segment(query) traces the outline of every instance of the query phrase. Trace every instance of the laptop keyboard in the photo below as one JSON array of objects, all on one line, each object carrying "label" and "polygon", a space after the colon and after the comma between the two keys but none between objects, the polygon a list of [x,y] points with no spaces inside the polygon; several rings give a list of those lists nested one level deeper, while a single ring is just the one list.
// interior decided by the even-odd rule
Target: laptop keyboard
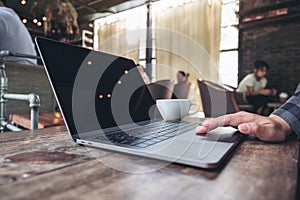
[{"label": "laptop keyboard", "polygon": [[157,143],[173,137],[182,133],[184,133],[190,130],[195,129],[198,123],[186,122],[178,121],[168,122],[164,122],[160,121],[158,122],[154,122],[143,126],[139,126],[132,129],[116,131],[107,133],[105,135],[97,136],[93,137],[92,140],[99,140],[108,142],[123,146],[132,146],[142,148],[144,148]]}]

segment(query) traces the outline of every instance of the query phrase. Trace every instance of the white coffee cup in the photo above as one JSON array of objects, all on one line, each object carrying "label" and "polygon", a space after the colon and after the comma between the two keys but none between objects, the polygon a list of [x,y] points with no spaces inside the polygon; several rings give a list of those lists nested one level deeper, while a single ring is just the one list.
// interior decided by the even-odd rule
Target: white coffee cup
[{"label": "white coffee cup", "polygon": [[288,98],[288,94],[285,92],[281,92],[279,95],[279,99],[280,103],[285,103],[286,102]]},{"label": "white coffee cup", "polygon": [[[156,100],[156,105],[160,113],[165,121],[167,121],[178,120],[183,118],[186,116],[192,115],[198,112],[200,107],[198,103],[194,102],[190,102],[192,101],[188,99],[158,99],[160,100]],[[197,107],[196,108],[194,111],[190,111],[190,110],[193,105]]]}]

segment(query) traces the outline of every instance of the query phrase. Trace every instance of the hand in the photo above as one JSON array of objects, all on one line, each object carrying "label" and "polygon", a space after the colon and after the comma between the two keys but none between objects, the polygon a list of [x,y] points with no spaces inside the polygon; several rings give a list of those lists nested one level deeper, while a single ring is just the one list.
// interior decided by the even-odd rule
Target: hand
[{"label": "hand", "polygon": [[276,89],[272,89],[272,95],[275,96],[277,95],[277,90]]},{"label": "hand", "polygon": [[259,93],[263,95],[267,95],[266,96],[274,94],[272,93],[274,92],[270,89],[261,89]]},{"label": "hand", "polygon": [[200,126],[195,129],[198,134],[202,134],[207,132],[220,126],[230,126],[237,127],[240,132],[244,134],[253,135],[264,141],[276,142],[280,142],[285,140],[286,136],[290,134],[291,128],[283,119],[275,115],[270,115],[269,117],[265,117],[260,115],[244,112],[243,111],[233,114],[226,115],[213,119],[207,120]]}]

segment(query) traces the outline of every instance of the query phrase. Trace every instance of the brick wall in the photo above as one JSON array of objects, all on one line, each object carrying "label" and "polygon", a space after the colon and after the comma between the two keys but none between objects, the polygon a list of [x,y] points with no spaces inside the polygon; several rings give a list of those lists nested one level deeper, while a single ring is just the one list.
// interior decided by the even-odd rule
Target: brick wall
[{"label": "brick wall", "polygon": [[[293,20],[276,20],[269,23],[262,24],[257,22],[258,26],[253,26],[240,30],[240,61],[239,66],[240,70],[239,77],[240,80],[247,71],[253,71],[253,62],[257,59],[261,59],[265,61],[269,64],[270,68],[268,75],[268,78],[270,85],[276,87],[280,91],[285,91],[292,94],[300,80],[300,20],[293,18]],[[260,3],[265,6],[269,3],[274,3],[274,1],[262,1],[256,0],[249,4],[242,3],[241,9],[251,10],[251,6],[254,8],[260,7]],[[293,7],[293,11],[297,10],[300,14],[300,6]],[[251,23],[256,24],[255,22]]]},{"label": "brick wall", "polygon": [[241,9],[239,10],[249,10],[255,8],[257,8],[270,5],[280,2],[288,1],[286,0],[240,0],[240,7]]}]

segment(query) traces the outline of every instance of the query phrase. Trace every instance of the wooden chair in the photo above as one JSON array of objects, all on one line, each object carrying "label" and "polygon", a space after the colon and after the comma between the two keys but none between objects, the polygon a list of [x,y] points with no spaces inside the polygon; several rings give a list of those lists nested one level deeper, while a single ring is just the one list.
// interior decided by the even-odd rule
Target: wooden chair
[{"label": "wooden chair", "polygon": [[151,95],[154,100],[161,99],[171,99],[173,93],[174,87],[174,82],[171,80],[161,80],[154,82],[147,85],[147,87]]},{"label": "wooden chair", "polygon": [[219,84],[204,80],[198,79],[198,85],[200,92],[205,117],[217,117],[226,114],[234,113],[239,111],[239,108],[235,100],[234,92],[225,89],[220,85]]},{"label": "wooden chair", "polygon": [[184,82],[182,83],[178,83],[174,85],[174,89],[172,97],[174,99],[187,99],[188,97],[189,92],[191,83],[189,82]]}]

